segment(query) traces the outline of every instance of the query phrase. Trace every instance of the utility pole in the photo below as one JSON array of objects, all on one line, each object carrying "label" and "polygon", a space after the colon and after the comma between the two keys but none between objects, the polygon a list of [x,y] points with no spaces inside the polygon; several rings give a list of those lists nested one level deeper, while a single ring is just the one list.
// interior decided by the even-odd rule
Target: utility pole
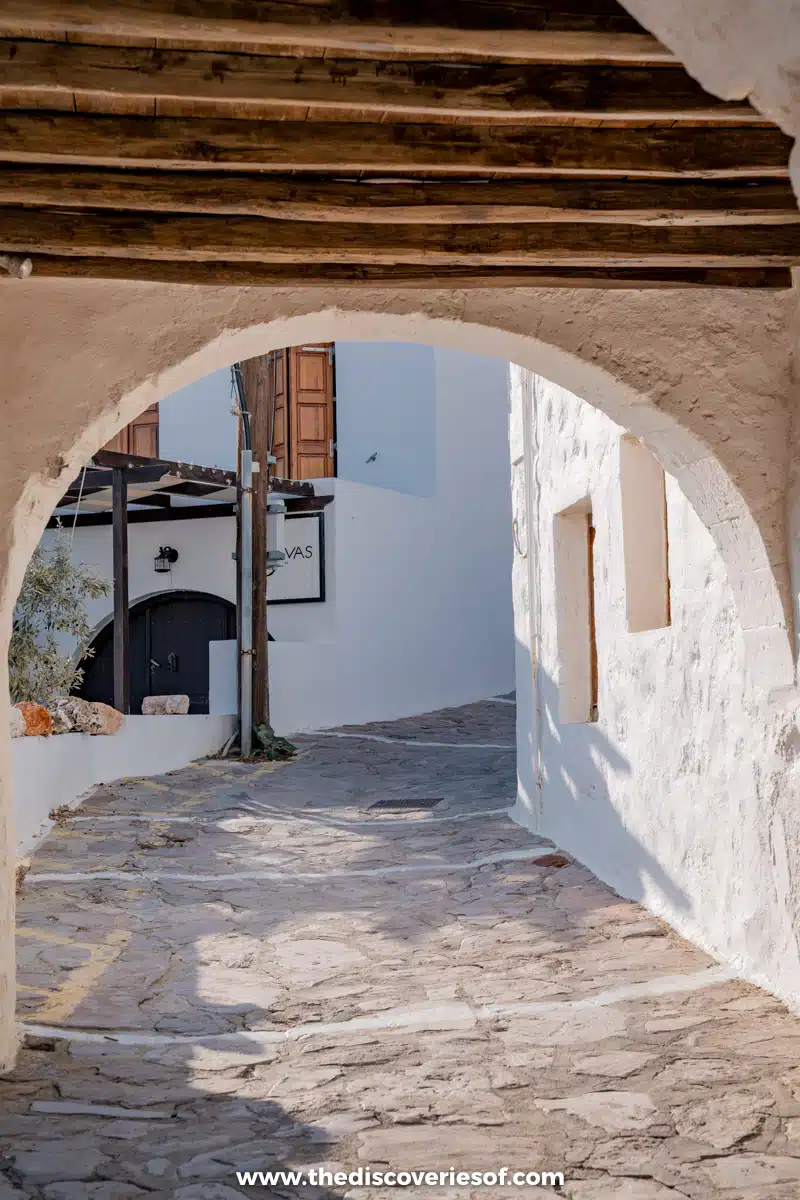
[{"label": "utility pole", "polygon": [[242,378],[250,417],[253,465],[252,574],[253,650],[253,692],[252,721],[255,728],[270,723],[269,700],[267,608],[267,509],[269,489],[269,467],[271,432],[271,396],[273,360],[271,355],[262,355],[241,363]]},{"label": "utility pole", "polygon": [[115,467],[112,471],[112,537],[113,559],[113,601],[114,613],[113,636],[113,680],[114,706],[124,714],[130,713],[130,682],[129,649],[130,641],[129,590],[127,486],[126,471]]}]

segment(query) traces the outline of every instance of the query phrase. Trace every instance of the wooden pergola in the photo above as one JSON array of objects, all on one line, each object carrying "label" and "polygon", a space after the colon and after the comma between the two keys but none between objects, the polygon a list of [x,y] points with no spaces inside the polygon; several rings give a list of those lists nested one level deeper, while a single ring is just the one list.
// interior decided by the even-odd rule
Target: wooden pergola
[{"label": "wooden pergola", "polygon": [[[130,641],[128,526],[132,516],[151,521],[232,516],[236,514],[238,483],[236,474],[222,469],[101,450],[66,490],[48,523],[48,527],[111,524],[112,530],[114,640],[113,661],[115,708],[124,713],[130,713],[129,647]],[[269,492],[282,496],[292,511],[323,508],[327,498],[317,497],[312,483],[270,477],[267,484]],[[190,503],[184,507],[173,503],[173,498]],[[134,514],[128,510],[131,504],[138,506]]]},{"label": "wooden pergola", "polygon": [[724,102],[706,93],[671,54],[611,0],[2,0],[0,21],[0,253],[30,256],[34,277],[84,277],[200,284],[451,286],[699,286],[789,287],[789,268],[800,261],[800,216],[787,178],[790,139],[745,102]]}]

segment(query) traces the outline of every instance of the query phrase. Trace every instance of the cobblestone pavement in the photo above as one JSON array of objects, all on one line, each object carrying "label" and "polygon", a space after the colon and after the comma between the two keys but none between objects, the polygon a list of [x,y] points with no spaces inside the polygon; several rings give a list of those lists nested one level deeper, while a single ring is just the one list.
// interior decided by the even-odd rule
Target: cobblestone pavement
[{"label": "cobblestone pavement", "polygon": [[[239,1184],[235,1170],[297,1169],[563,1170],[572,1200],[794,1200],[800,1193],[800,1025],[774,999],[739,981],[630,902],[622,901],[577,864],[546,857],[554,852],[504,814],[514,795],[513,706],[492,702],[418,719],[302,739],[299,760],[279,767],[207,761],[159,779],[128,781],[94,791],[82,812],[43,841],[23,888],[19,917],[20,1016],[28,1037],[14,1074],[0,1084],[0,1199],[119,1200],[154,1194],[188,1200],[225,1200],[232,1197],[541,1196],[550,1190],[528,1186],[409,1188]],[[376,801],[439,800],[432,809],[373,809]]]}]

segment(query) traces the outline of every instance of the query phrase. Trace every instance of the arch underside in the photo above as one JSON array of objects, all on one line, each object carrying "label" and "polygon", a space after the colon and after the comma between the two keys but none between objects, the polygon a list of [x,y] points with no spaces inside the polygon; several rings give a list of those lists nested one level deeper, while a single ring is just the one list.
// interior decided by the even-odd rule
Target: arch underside
[{"label": "arch underside", "polygon": [[24,566],[58,497],[94,451],[150,404],[219,367],[281,346],[319,340],[415,341],[503,357],[566,387],[644,440],[679,483],[713,537],[726,565],[758,679],[769,689],[793,683],[789,575],[786,536],[786,495],[791,431],[790,302],[778,293],[565,292],[561,290],[426,291],[215,289],[86,282],[80,285],[42,281],[0,296],[9,336],[7,469],[3,487],[14,514],[10,594],[16,595]]}]

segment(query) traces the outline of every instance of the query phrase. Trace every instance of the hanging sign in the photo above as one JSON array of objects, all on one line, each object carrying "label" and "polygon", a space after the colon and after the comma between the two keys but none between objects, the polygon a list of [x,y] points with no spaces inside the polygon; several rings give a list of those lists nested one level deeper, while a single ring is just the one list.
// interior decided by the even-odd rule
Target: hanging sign
[{"label": "hanging sign", "polygon": [[325,601],[324,536],[324,513],[294,514],[288,513],[285,522],[285,544],[286,558],[284,564],[274,569],[268,579],[267,590],[268,604],[310,603]]}]

